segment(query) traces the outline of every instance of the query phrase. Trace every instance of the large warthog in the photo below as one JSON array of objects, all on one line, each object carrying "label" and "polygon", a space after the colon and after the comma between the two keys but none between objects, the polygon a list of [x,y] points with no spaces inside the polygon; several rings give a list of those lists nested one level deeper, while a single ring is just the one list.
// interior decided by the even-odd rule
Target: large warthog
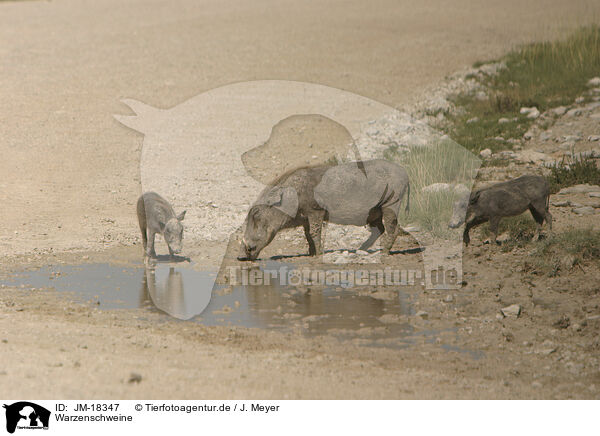
[{"label": "large warthog", "polygon": [[535,239],[538,239],[542,224],[545,220],[550,231],[552,227],[552,216],[549,211],[549,187],[547,181],[542,176],[526,175],[515,179],[485,187],[466,195],[455,202],[453,215],[448,227],[457,228],[466,222],[463,237],[465,244],[469,244],[470,240],[469,233],[470,229],[489,220],[492,234],[492,243],[496,243],[499,223],[502,217],[516,216],[529,209],[537,225]]},{"label": "large warthog", "polygon": [[335,223],[360,226],[369,225],[371,229],[371,236],[359,247],[365,251],[384,233],[383,250],[388,254],[399,231],[397,219],[402,199],[407,193],[406,211],[409,210],[410,187],[407,173],[402,167],[384,160],[373,160],[362,162],[354,162],[337,165],[325,165],[295,169],[279,177],[265,189],[248,212],[241,253],[238,260],[253,260],[257,258],[262,249],[268,245],[280,230],[302,226],[309,246],[309,255],[313,256],[322,254],[321,232],[324,221]]}]

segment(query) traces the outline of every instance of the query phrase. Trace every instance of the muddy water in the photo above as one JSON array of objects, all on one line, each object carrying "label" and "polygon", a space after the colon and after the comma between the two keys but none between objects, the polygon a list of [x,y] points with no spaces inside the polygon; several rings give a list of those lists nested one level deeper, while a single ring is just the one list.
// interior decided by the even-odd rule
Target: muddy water
[{"label": "muddy water", "polygon": [[[207,325],[224,325],[296,331],[309,335],[330,334],[343,339],[351,339],[361,344],[391,347],[407,347],[423,337],[432,343],[441,332],[434,330],[416,331],[407,320],[414,312],[411,302],[416,295],[404,290],[395,291],[384,299],[360,288],[324,287],[318,290],[292,286],[281,286],[276,280],[268,285],[225,286],[217,284],[213,290],[216,272],[196,270],[187,264],[158,263],[149,269],[142,264],[125,268],[120,266],[104,263],[92,264],[48,266],[34,271],[25,271],[0,279],[0,285],[28,288],[50,288],[67,293],[76,301],[93,304],[102,309],[141,308],[162,313],[181,320],[189,320]],[[263,266],[276,270],[283,263],[273,262]],[[381,321],[389,317],[397,319],[391,323]]]}]

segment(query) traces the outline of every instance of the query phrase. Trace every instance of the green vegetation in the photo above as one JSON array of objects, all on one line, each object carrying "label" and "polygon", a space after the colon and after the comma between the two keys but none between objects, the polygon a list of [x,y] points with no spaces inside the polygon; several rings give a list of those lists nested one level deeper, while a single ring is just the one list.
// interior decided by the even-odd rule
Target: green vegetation
[{"label": "green vegetation", "polygon": [[571,229],[562,233],[553,234],[548,237],[537,242],[533,257],[535,262],[530,266],[533,273],[544,273],[552,276],[556,275],[561,271],[567,271],[577,265],[582,267],[587,262],[600,260],[600,231],[589,229]]},{"label": "green vegetation", "polygon": [[547,178],[550,184],[551,192],[556,193],[562,188],[579,184],[589,184],[596,185],[600,184],[600,171],[594,158],[587,156],[583,157],[577,156],[573,159],[568,160],[564,159],[550,167],[551,173]]},{"label": "green vegetation", "polygon": [[[501,220],[498,229],[498,236],[508,232],[509,239],[501,244],[501,248],[503,252],[508,252],[517,247],[522,247],[531,242],[535,234],[537,225],[529,211],[527,211],[522,214],[514,217],[506,217]],[[489,223],[482,225],[481,234],[484,239],[491,237],[491,232],[489,229]],[[544,233],[545,227],[542,227],[542,236]]]},{"label": "green vegetation", "polygon": [[[488,90],[489,99],[478,99],[476,95],[457,95],[453,101],[462,110],[458,111],[459,115],[449,115],[450,124],[446,131],[454,140],[468,149],[476,152],[489,147],[493,152],[511,146],[493,138],[499,137],[506,139],[522,137],[532,123],[526,116],[519,113],[521,107],[537,107],[541,112],[554,107],[570,104],[587,89],[586,84],[590,78],[597,76],[600,70],[600,26],[583,27],[566,39],[557,41],[528,44],[512,51],[499,60],[507,66],[494,75],[479,75],[472,77],[481,82]],[[509,122],[497,123],[500,118],[507,118]]]},{"label": "green vegetation", "polygon": [[399,150],[397,146],[392,146],[384,153],[384,157],[401,165],[407,170],[411,186],[410,212],[408,216],[400,216],[401,224],[417,223],[423,231],[429,232],[433,236],[441,238],[458,237],[460,231],[448,229],[448,224],[452,214],[453,204],[457,197],[456,193],[453,189],[430,192],[422,191],[424,187],[437,183],[445,183],[453,185],[462,184],[469,190],[480,164],[480,160],[471,153],[452,141],[445,140],[431,146],[423,147],[416,146],[405,150]]}]

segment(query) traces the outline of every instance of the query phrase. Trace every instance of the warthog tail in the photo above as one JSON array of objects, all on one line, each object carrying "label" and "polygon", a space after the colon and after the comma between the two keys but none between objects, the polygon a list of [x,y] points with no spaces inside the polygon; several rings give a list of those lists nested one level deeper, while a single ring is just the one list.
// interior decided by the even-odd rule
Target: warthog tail
[{"label": "warthog tail", "polygon": [[407,213],[409,213],[410,209],[410,183],[408,183],[407,186],[407,201],[405,209],[406,214]]}]

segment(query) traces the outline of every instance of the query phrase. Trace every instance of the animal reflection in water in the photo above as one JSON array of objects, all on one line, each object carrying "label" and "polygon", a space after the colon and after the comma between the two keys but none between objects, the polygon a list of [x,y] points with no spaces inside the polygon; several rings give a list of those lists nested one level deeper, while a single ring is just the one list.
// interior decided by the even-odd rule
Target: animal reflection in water
[{"label": "animal reflection in water", "polygon": [[402,315],[410,312],[409,304],[404,295],[396,295],[388,300],[375,299],[368,295],[368,291],[363,294],[354,289],[315,287],[308,292],[304,289],[299,290],[293,287],[263,286],[247,286],[245,290],[249,308],[253,313],[256,322],[262,327],[287,327],[300,326],[308,329],[313,333],[323,333],[331,329],[347,329],[354,330],[366,327],[379,327],[383,325],[378,318],[387,313]]},{"label": "animal reflection in water", "polygon": [[157,308],[178,319],[187,320],[201,313],[208,305],[210,301],[213,280],[208,273],[189,270],[184,271],[192,276],[188,287],[184,286],[184,273],[173,267],[164,267],[160,265],[153,268],[145,268],[142,284],[142,298],[145,299],[147,295]]},{"label": "animal reflection in water", "polygon": [[[235,325],[247,327],[270,328],[280,328],[299,327],[308,328],[313,333],[324,332],[331,329],[348,329],[353,330],[365,327],[382,327],[379,318],[385,314],[407,315],[410,311],[409,296],[398,290],[392,293],[390,298],[385,300],[373,298],[369,289],[352,289],[318,286],[313,286],[309,292],[305,287],[281,286],[277,279],[268,285],[242,286],[216,288],[211,294],[214,278],[208,273],[186,268],[177,269],[171,266],[158,264],[156,268],[145,268],[144,273],[141,300],[150,299],[157,308],[178,319],[187,320],[200,314],[199,322],[208,325]],[[268,265],[272,269],[277,269],[274,265]]]}]

